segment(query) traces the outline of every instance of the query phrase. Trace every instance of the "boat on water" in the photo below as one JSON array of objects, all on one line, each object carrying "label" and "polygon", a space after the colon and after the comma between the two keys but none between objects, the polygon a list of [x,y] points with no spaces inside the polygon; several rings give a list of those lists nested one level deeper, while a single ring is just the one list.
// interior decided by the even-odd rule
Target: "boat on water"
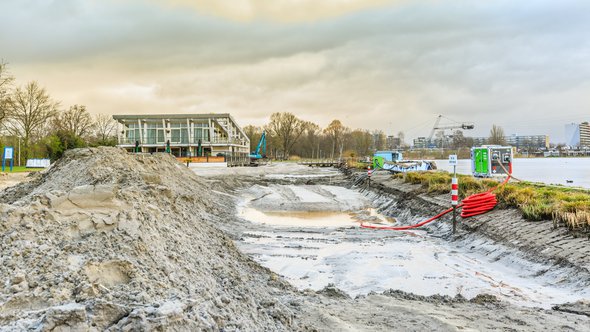
[{"label": "boat on water", "polygon": [[404,160],[402,152],[397,151],[378,151],[374,154],[373,159],[372,166],[374,170],[382,169],[387,170],[393,173],[401,173],[413,171],[423,171],[434,170],[436,169],[436,165],[434,161],[418,160]]}]

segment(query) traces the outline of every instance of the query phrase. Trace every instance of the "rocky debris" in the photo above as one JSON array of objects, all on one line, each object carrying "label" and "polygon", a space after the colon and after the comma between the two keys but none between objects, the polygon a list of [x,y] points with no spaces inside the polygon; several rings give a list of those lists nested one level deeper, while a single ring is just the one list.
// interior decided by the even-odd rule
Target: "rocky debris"
[{"label": "rocky debris", "polygon": [[[418,301],[432,303],[440,304],[449,303],[464,303],[468,301],[466,298],[459,294],[453,297],[446,295],[441,295],[437,294],[429,296],[423,296],[398,290],[390,289],[391,290],[384,291],[382,295],[408,300]],[[374,293],[371,295],[375,295]]]},{"label": "rocky debris", "polygon": [[290,287],[237,251],[231,240],[212,225],[224,220],[223,196],[207,195],[211,189],[202,179],[167,155],[133,155],[114,148],[73,149],[36,180],[5,190],[0,198],[0,242],[3,250],[0,259],[0,329],[73,330],[134,329],[245,330],[288,330],[300,328],[293,319],[293,312],[277,300],[275,293],[289,294]]},{"label": "rocky debris", "polygon": [[568,303],[557,305],[556,305],[551,309],[555,310],[579,315],[584,315],[590,317],[590,301],[579,301],[572,303]]},{"label": "rocky debris", "polygon": [[350,296],[343,291],[337,288],[334,284],[330,283],[328,285],[321,290],[317,292],[317,293],[325,296],[329,298],[335,298],[350,299]]}]

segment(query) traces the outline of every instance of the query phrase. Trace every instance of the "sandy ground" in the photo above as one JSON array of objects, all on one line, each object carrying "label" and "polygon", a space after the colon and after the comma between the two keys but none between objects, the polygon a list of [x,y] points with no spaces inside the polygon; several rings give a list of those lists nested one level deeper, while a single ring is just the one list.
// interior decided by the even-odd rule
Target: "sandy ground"
[{"label": "sandy ground", "polygon": [[0,173],[0,190],[9,187],[19,184],[19,183],[27,181],[33,178],[28,176],[32,173],[26,172],[20,172],[14,173],[6,172],[4,173]]},{"label": "sandy ground", "polygon": [[[374,254],[380,256],[390,251],[399,239],[358,231],[353,220],[366,218],[376,222],[389,222],[364,209],[375,206],[386,216],[396,216],[404,223],[419,218],[430,207],[421,203],[409,209],[399,209],[403,204],[383,205],[393,200],[363,192],[362,197],[345,189],[352,181],[335,170],[314,170],[291,164],[274,164],[266,167],[213,170],[190,170],[165,155],[131,155],[116,149],[74,149],[42,176],[0,192],[0,240],[2,250],[0,269],[0,330],[77,331],[119,330],[362,331],[407,330],[467,331],[500,330],[523,331],[588,330],[590,320],[583,305],[560,305],[560,311],[519,305],[488,295],[479,295],[469,300],[462,296],[424,296],[395,290],[392,279],[379,285],[390,290],[371,292],[372,280],[356,280],[363,288],[353,300],[354,293],[335,277],[349,275],[346,269],[367,263],[360,259],[345,264],[348,257],[375,250]],[[269,252],[287,257],[294,248],[284,247],[295,240],[278,237],[298,235],[304,253],[314,241],[318,248],[340,236],[342,259],[331,260],[332,253],[315,260],[344,270],[340,273],[324,273],[315,265],[285,264],[297,273],[307,272],[310,280],[318,281],[316,289],[290,284],[288,273],[285,278],[256,262],[263,257],[247,248],[258,235],[284,245],[268,245]],[[306,213],[344,213],[352,219],[353,226],[331,226],[329,217],[325,227],[290,227],[275,229],[276,225],[252,222],[240,217],[240,207],[276,217],[285,217],[302,210]],[[429,235],[442,241],[445,225],[428,230]],[[334,276],[331,280],[313,279],[314,273]],[[405,263],[421,265],[428,271],[428,264],[408,258]],[[396,269],[380,263],[378,270]],[[383,258],[382,262],[403,262]],[[327,242],[317,241],[321,238],[332,239]]]}]

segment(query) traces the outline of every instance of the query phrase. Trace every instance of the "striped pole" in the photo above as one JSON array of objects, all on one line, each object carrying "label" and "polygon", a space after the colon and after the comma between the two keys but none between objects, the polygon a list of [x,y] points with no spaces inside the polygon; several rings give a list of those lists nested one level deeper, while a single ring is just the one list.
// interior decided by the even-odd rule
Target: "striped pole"
[{"label": "striped pole", "polygon": [[458,204],[458,182],[456,177],[453,177],[452,180],[451,192],[452,204],[453,206],[457,206]]},{"label": "striped pole", "polygon": [[451,193],[453,212],[453,234],[455,234],[457,221],[456,220],[456,208],[458,204],[458,182],[456,176],[456,171],[454,171],[454,175],[452,179],[451,189]]}]

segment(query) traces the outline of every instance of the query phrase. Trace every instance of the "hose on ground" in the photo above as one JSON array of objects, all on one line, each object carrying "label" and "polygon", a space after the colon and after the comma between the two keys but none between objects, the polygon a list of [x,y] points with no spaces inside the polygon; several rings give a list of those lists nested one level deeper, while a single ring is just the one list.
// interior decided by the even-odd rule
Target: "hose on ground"
[{"label": "hose on ground", "polygon": [[[497,186],[491,188],[485,192],[471,195],[463,200],[461,204],[457,205],[456,209],[462,208],[461,218],[466,218],[482,214],[491,211],[496,206],[497,202],[496,195],[491,192],[506,184],[511,179],[511,174],[508,175],[505,180]],[[418,228],[436,220],[450,212],[453,211],[453,207],[443,211],[435,216],[414,225],[400,226],[390,226],[368,225],[361,223],[359,227],[363,228],[383,230],[393,230],[400,231]]]}]

